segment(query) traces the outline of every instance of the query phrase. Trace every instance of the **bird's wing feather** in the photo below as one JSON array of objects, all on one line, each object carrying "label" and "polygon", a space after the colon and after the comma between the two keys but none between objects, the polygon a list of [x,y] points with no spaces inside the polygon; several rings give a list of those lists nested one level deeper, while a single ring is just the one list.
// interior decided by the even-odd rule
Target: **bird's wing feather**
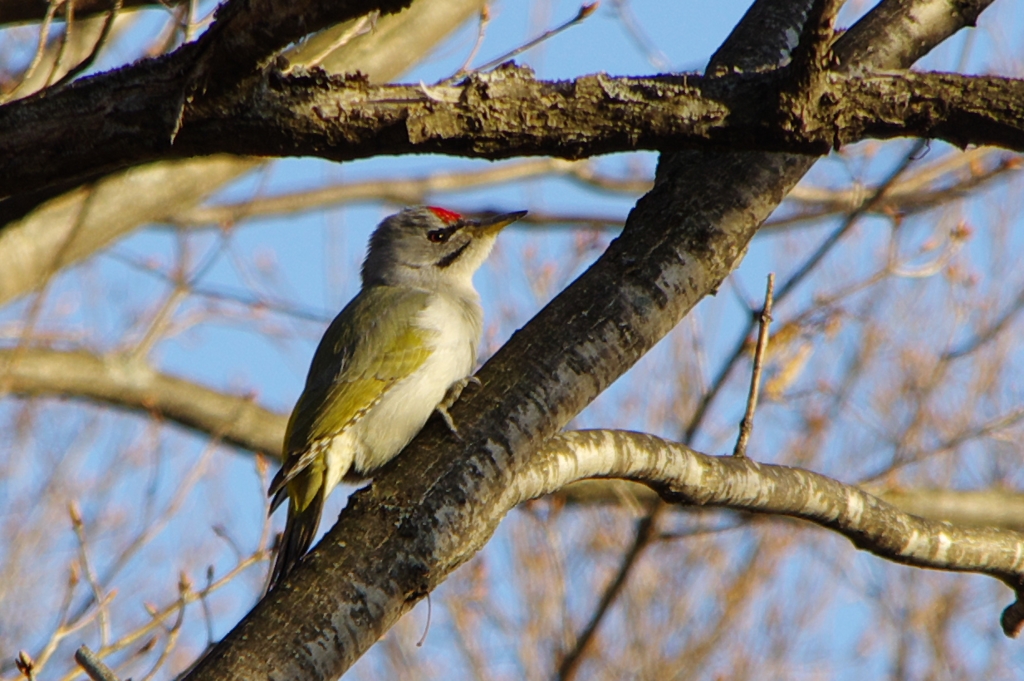
[{"label": "bird's wing feather", "polygon": [[291,415],[285,437],[286,462],[273,481],[269,492],[272,497],[301,471],[317,463],[316,450],[357,421],[379,401],[386,391],[411,374],[425,362],[431,352],[430,331],[415,324],[418,314],[426,307],[430,293],[385,286],[373,286],[362,291],[335,318],[316,351],[304,391]]}]

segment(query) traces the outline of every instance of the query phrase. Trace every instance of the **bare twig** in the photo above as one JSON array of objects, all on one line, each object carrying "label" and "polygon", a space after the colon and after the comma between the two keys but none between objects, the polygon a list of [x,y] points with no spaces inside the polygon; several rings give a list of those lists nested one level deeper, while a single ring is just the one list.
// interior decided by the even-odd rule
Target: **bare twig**
[{"label": "bare twig", "polygon": [[[80,62],[61,77],[52,87],[56,88],[69,82],[91,66],[108,39],[116,18],[122,7],[123,0],[114,0],[106,16],[100,33],[90,53]],[[70,36],[70,15],[67,30]],[[68,5],[70,13],[71,1]]]},{"label": "bare twig", "polygon": [[54,16],[65,0],[49,0],[46,12],[40,30],[38,44],[32,60],[22,75],[19,83],[8,95],[0,96],[0,104],[17,97],[23,85],[31,81],[42,60],[45,53],[51,27]]},{"label": "bare twig", "polygon": [[[164,664],[176,646],[184,620],[185,607],[187,603],[187,597],[193,593],[190,582],[183,571],[179,577],[178,588],[180,597],[177,617],[175,621],[167,631],[167,639],[163,649],[147,674],[140,681],[151,681]],[[209,582],[206,589],[199,594],[200,599],[205,605],[205,595],[213,582]]]},{"label": "bare twig", "polygon": [[35,672],[36,666],[34,661],[27,651],[20,651],[15,659],[15,665],[18,671],[29,681],[34,681],[36,677]]},{"label": "bare twig", "polygon": [[441,82],[452,82],[463,76],[469,72],[470,65],[477,54],[485,38],[486,30],[491,18],[489,5],[485,3],[480,9],[477,36],[474,45],[466,59],[456,72]]},{"label": "bare twig", "polygon": [[1002,313],[986,328],[976,333],[974,337],[959,347],[947,351],[941,356],[941,360],[953,360],[970,355],[999,335],[1004,329],[1014,321],[1024,308],[1024,289],[1021,289],[1011,305]]},{"label": "bare twig", "polygon": [[612,0],[611,5],[626,33],[633,41],[650,64],[658,69],[671,70],[671,62],[663,51],[659,49],[638,23],[630,8],[628,0]]},{"label": "bare twig", "polygon": [[118,678],[112,670],[94,653],[87,646],[82,645],[75,653],[75,659],[92,681],[118,681]]},{"label": "bare twig", "polygon": [[[384,201],[402,205],[423,203],[436,193],[458,191],[543,176],[576,176],[577,171],[589,178],[595,175],[593,171],[584,171],[588,164],[547,158],[521,160],[458,172],[445,171],[410,177],[396,177],[365,180],[275,196],[257,197],[244,201],[191,208],[178,214],[167,216],[166,221],[176,225],[192,226],[205,225],[229,225],[249,217],[300,213],[338,205],[372,201]],[[581,177],[581,182],[591,182]]]},{"label": "bare twig", "polygon": [[214,581],[214,569],[213,565],[208,565],[206,573],[206,586],[204,590],[200,595],[200,602],[207,631],[207,647],[212,646],[215,642],[213,619],[212,612],[206,596]]},{"label": "bare twig", "polygon": [[[99,650],[97,654],[105,656],[128,648],[152,633],[156,629],[160,628],[169,629],[162,623],[173,615],[178,615],[183,607],[211,593],[232,582],[237,576],[250,567],[257,564],[261,564],[267,559],[268,551],[262,547],[234,567],[210,586],[199,592],[192,590],[182,593],[170,604],[158,610],[150,611],[151,618],[148,622],[125,634],[105,647]],[[79,673],[71,672],[63,677],[61,681],[72,681]]]},{"label": "bare twig", "polygon": [[659,537],[655,530],[657,521],[667,505],[660,502],[655,510],[637,522],[635,539],[630,549],[624,556],[617,573],[613,580],[605,590],[587,625],[577,639],[572,649],[563,657],[558,670],[558,681],[569,681],[575,677],[581,662],[595,636],[598,627],[612,604],[625,586],[628,577],[644,549]]},{"label": "bare twig", "polygon": [[[775,297],[776,301],[782,301],[819,265],[824,258],[852,228],[862,216],[871,211],[888,189],[906,170],[924,146],[923,142],[918,141],[904,156],[900,162],[874,192],[854,210],[849,213],[843,223],[828,236],[825,240],[790,277],[783,285]],[[684,443],[691,443],[711,404],[725,385],[726,380],[745,351],[746,341],[756,323],[752,318],[742,333],[732,353],[722,367],[702,399],[690,420],[683,438]]]},{"label": "bare twig", "polygon": [[759,317],[759,332],[754,359],[750,386],[745,413],[740,425],[739,435],[733,453],[736,457],[745,457],[747,445],[752,431],[754,413],[756,409],[760,387],[764,359],[769,339],[769,327],[772,320],[771,313],[774,289],[774,273],[770,273],[767,278],[767,285],[764,305]]},{"label": "bare twig", "polygon": [[92,591],[93,602],[97,603],[97,609],[102,645],[106,646],[110,639],[110,627],[105,605],[105,600],[102,587],[88,557],[87,540],[85,536],[83,519],[77,503],[73,501],[67,506],[78,545],[79,559],[83,572]]},{"label": "bare twig", "polygon": [[596,11],[599,4],[598,1],[581,5],[577,15],[563,24],[547,31],[516,48],[468,72],[458,75],[467,75],[467,73],[477,73],[486,71],[503,63],[547,40],[583,21]]}]

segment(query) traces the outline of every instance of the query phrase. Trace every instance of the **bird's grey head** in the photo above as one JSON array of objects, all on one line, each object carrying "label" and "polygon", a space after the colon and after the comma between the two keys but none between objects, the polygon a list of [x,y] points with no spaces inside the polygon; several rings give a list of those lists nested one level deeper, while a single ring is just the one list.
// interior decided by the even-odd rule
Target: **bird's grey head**
[{"label": "bird's grey head", "polygon": [[440,285],[471,285],[471,277],[487,257],[500,229],[525,215],[525,210],[477,220],[466,218],[455,212],[433,206],[425,206],[406,209],[383,220],[371,236],[367,255],[362,268],[363,284],[413,285],[430,288]]}]

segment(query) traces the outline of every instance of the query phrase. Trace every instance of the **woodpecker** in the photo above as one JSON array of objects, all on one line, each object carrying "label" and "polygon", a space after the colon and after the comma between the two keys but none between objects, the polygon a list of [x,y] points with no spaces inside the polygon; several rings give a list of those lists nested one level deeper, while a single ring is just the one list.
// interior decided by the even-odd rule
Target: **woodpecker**
[{"label": "woodpecker", "polygon": [[474,221],[442,207],[411,207],[384,219],[373,232],[361,271],[362,288],[330,324],[315,352],[303,391],[289,418],[284,443],[284,463],[269,487],[271,514],[288,499],[287,521],[267,590],[280,585],[310,547],[319,524],[325,499],[340,481],[358,482],[395,457],[418,432],[436,409],[454,431],[455,426],[447,412],[469,382],[482,334],[483,312],[471,278],[490,252],[501,229],[527,214],[523,210]]}]

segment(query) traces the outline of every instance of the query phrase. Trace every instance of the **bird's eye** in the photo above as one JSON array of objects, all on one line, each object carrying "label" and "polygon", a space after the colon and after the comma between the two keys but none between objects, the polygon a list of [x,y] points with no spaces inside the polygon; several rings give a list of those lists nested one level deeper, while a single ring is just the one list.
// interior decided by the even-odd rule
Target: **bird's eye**
[{"label": "bird's eye", "polygon": [[444,243],[448,241],[454,230],[450,228],[446,228],[444,229],[432,230],[427,233],[428,240],[433,243]]}]

